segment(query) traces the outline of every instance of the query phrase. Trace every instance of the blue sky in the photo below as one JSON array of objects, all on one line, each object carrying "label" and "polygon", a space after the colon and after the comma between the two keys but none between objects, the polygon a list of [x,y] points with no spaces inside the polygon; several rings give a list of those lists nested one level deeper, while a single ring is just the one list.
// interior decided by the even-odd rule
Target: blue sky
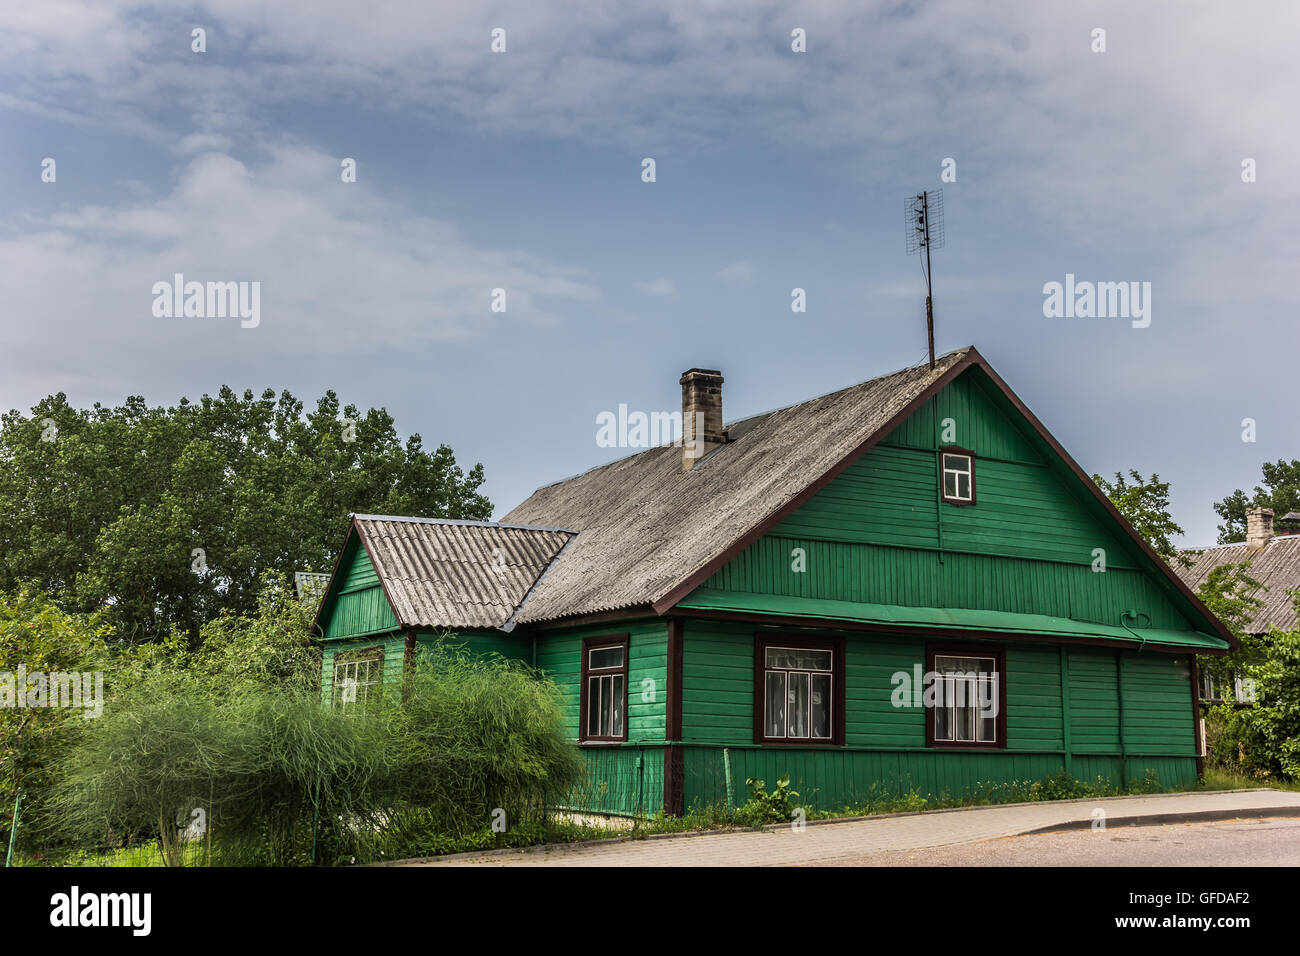
[{"label": "blue sky", "polygon": [[[333,387],[345,402],[389,408],[402,431],[452,445],[462,463],[483,462],[499,516],[537,487],[627,452],[596,446],[596,414],[611,409],[674,410],[684,368],[722,368],[728,420],[809,397],[916,362],[925,354],[922,275],[903,247],[902,199],[919,188],[944,188],[948,245],[935,254],[937,343],[941,351],[974,343],[1088,471],[1136,468],[1172,480],[1175,515],[1193,545],[1215,540],[1214,499],[1257,482],[1261,461],[1296,457],[1296,274],[1300,77],[1292,61],[1300,10],[1290,3],[960,3],[643,3],[619,13],[605,3],[166,2],[56,0],[0,8],[0,330],[0,406],[25,409],[55,390],[81,406],[141,393],[154,405],[230,386],[287,388],[306,401]],[[151,285],[179,271],[192,279],[261,282],[261,323],[153,317]],[[1045,318],[1043,285],[1065,278],[1152,283],[1151,326],[1137,329],[1125,318]],[[507,312],[490,312],[491,289],[507,289]],[[792,288],[806,289],[807,313],[790,312]],[[357,160],[357,183],[341,182],[342,158]],[[491,53],[491,30],[506,30],[506,53]],[[1257,442],[1240,440],[1245,417],[1258,421]],[[807,53],[791,51],[792,29],[806,30]],[[43,158],[56,159],[56,182],[41,182]],[[643,158],[655,158],[657,182],[641,181]],[[956,160],[957,181],[939,182],[946,157]],[[191,50],[193,28],[206,30],[206,53]],[[1241,181],[1245,158],[1255,160],[1256,182]],[[1106,52],[1093,52],[1095,28],[1105,29]]]}]

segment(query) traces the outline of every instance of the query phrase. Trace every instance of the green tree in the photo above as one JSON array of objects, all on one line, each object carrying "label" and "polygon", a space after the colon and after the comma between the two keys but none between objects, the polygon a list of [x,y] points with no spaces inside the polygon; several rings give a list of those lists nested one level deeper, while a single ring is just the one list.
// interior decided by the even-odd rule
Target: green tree
[{"label": "green tree", "polygon": [[329,390],[309,413],[289,392],[237,393],[225,386],[214,396],[152,409],[138,396],[115,408],[73,409],[62,393],[42,399],[27,416],[13,410],[0,417],[0,592],[31,581],[71,612],[102,611],[124,641],[159,640],[177,629],[194,641],[202,624],[225,610],[246,615],[254,610],[263,571],[329,570],[352,511],[486,520],[492,504],[478,490],[484,479],[481,464],[463,472],[447,445],[427,452],[418,433],[401,443],[392,418],[383,408],[361,413]]},{"label": "green tree", "polygon": [[1255,487],[1251,496],[1241,489],[1236,490],[1212,506],[1225,523],[1218,527],[1220,544],[1244,542],[1246,535],[1246,510],[1255,507],[1271,508],[1277,520],[1291,512],[1300,512],[1300,460],[1279,460],[1274,463],[1266,462],[1262,464],[1263,485]]},{"label": "green tree", "polygon": [[86,699],[86,689],[98,700],[101,717],[103,700],[96,696],[93,677],[89,688],[82,682],[81,707],[46,706],[64,697],[72,700],[71,687],[51,676],[99,672],[101,682],[109,657],[106,641],[111,629],[97,616],[69,614],[53,604],[36,590],[25,590],[14,595],[0,593],[0,833],[7,844],[15,799],[21,788],[27,812],[39,805],[39,797],[50,781],[57,761],[75,736],[96,715],[94,703]]},{"label": "green tree", "polygon": [[1097,475],[1092,475],[1093,480],[1134,528],[1166,562],[1172,564],[1175,560],[1188,567],[1192,563],[1172,543],[1171,536],[1183,534],[1183,529],[1171,518],[1169,500],[1169,483],[1160,481],[1158,475],[1153,472],[1148,482],[1137,470],[1130,470],[1128,479],[1122,472],[1117,472],[1113,483]]},{"label": "green tree", "polygon": [[[1226,706],[1218,709],[1218,717],[1225,727],[1215,753],[1219,760],[1253,775],[1300,781],[1300,629],[1285,631],[1274,629],[1263,646],[1263,658],[1245,669],[1245,675],[1255,682],[1256,700],[1254,707],[1235,709]],[[1290,596],[1300,604],[1300,592],[1292,591]]]},{"label": "green tree", "polygon": [[1267,641],[1254,636],[1246,629],[1263,603],[1256,595],[1267,588],[1249,574],[1250,562],[1224,564],[1212,569],[1198,588],[1197,595],[1210,611],[1221,620],[1240,643],[1239,649],[1225,655],[1197,657],[1200,672],[1211,677],[1230,696],[1233,692],[1233,677],[1244,674],[1248,666],[1259,662],[1265,654]]}]

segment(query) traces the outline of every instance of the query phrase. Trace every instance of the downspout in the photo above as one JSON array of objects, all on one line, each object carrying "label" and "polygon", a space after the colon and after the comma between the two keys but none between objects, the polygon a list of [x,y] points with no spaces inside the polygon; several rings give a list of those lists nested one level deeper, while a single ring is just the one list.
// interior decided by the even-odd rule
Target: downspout
[{"label": "downspout", "polygon": [[1127,757],[1124,720],[1124,693],[1122,675],[1123,660],[1122,651],[1116,650],[1115,656],[1117,675],[1118,729],[1121,763],[1121,788],[1126,789],[1128,784],[1127,763]]}]

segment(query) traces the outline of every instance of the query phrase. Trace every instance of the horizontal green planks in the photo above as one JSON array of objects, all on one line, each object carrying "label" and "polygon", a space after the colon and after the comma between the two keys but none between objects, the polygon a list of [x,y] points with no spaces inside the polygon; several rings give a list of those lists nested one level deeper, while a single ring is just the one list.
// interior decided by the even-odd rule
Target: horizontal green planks
[{"label": "horizontal green planks", "polygon": [[[1116,660],[1124,660],[1125,744],[1130,752],[1191,756],[1193,744],[1189,669],[1186,655],[1129,651],[1119,654],[1107,648],[1073,647],[1068,649],[1072,750],[1077,753],[1120,753]],[[754,627],[745,624],[691,620],[686,623],[683,664],[683,739],[688,742],[753,743]],[[912,678],[916,664],[924,666],[926,642],[919,638],[859,632],[803,629],[804,636],[835,634],[846,640],[846,745],[854,747],[924,748],[924,710],[895,704],[893,698],[900,674]],[[1008,750],[1063,752],[1065,711],[1061,687],[1060,652],[1056,646],[987,641],[982,646],[1004,648]]]},{"label": "horizontal green planks", "polygon": [[531,664],[532,641],[530,636],[517,633],[506,633],[495,629],[487,630],[469,630],[451,633],[417,632],[417,640],[421,646],[426,646],[440,643],[453,647],[463,647],[475,656],[486,657],[494,655]]},{"label": "horizontal green planks", "polygon": [[559,688],[563,696],[568,733],[575,739],[579,736],[581,645],[584,638],[627,633],[629,637],[629,659],[627,720],[629,742],[646,741],[663,742],[665,738],[665,703],[667,688],[667,623],[660,619],[601,627],[588,627],[537,633],[537,665]]},{"label": "horizontal green planks", "polygon": [[1046,615],[1118,626],[1121,610],[1140,609],[1146,616],[1141,626],[1185,630],[1189,624],[1151,576],[1138,570],[1110,567],[1102,574],[1088,566],[971,554],[949,553],[768,534],[764,536],[713,575],[701,589],[919,607],[961,608]]},{"label": "horizontal green planks", "polygon": [[403,634],[386,634],[351,640],[338,640],[325,643],[322,654],[322,683],[323,699],[328,703],[332,698],[334,658],[339,654],[381,647],[384,652],[384,667],[382,684],[386,698],[396,688],[400,688],[404,670],[405,638]]}]

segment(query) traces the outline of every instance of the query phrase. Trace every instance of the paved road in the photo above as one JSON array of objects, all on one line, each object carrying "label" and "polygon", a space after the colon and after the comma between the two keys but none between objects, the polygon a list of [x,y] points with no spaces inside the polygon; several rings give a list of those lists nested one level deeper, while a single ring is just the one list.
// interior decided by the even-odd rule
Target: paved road
[{"label": "paved road", "polygon": [[[1300,793],[1268,790],[1250,790],[1156,795],[987,807],[888,816],[810,825],[799,831],[787,826],[765,831],[732,831],[572,846],[559,846],[460,856],[428,861],[413,861],[407,865],[569,866],[754,866],[828,864],[859,865],[883,854],[896,854],[935,848],[997,840],[1052,826],[1090,826],[1102,812],[1110,830],[1138,818],[1150,823],[1182,821],[1195,814],[1265,814],[1300,818]],[[1075,847],[1079,853],[1096,852],[1099,844],[1079,843],[1066,839],[1061,844]],[[973,848],[964,866],[984,860]],[[1111,835],[1109,846],[1121,846],[1118,833]],[[1051,840],[1024,845],[1049,846]]]},{"label": "paved road", "polygon": [[941,847],[868,853],[827,863],[814,862],[807,865],[904,866],[942,866],[947,867],[1000,866],[1021,867],[1070,866],[1169,867],[1188,866],[1300,866],[1300,818],[1263,818],[1178,824],[1139,825],[1027,835]]}]

